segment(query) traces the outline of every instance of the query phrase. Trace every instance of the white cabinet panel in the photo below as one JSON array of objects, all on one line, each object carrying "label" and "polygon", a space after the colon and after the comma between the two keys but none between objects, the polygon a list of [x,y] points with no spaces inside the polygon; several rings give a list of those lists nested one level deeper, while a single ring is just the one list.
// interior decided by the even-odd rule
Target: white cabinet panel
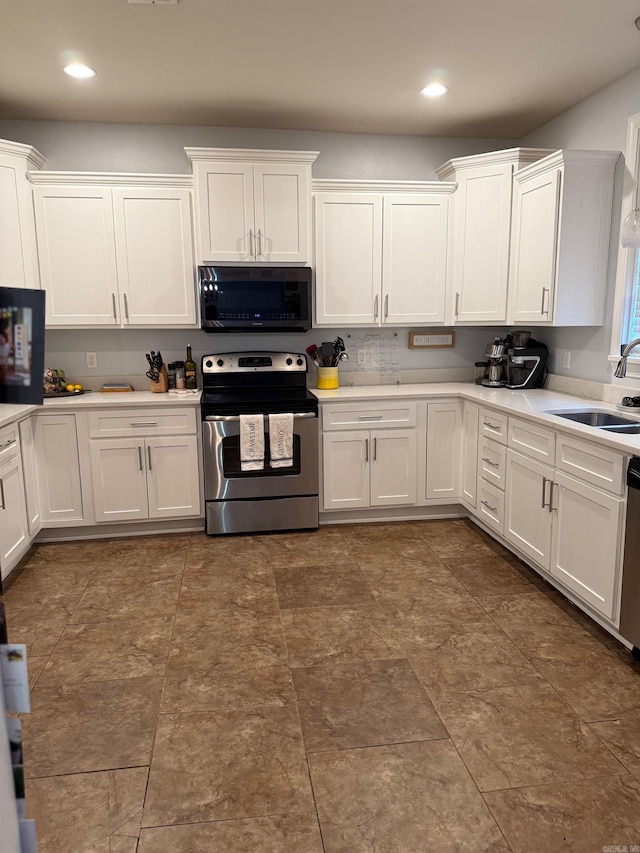
[{"label": "white cabinet panel", "polygon": [[145,443],[147,470],[149,518],[171,518],[197,515],[200,511],[200,499],[199,466],[197,462],[197,439],[194,435],[185,437],[148,438]]},{"label": "white cabinet panel", "polygon": [[484,436],[502,444],[506,444],[508,436],[508,416],[504,413],[491,409],[481,408],[479,432],[481,436]]},{"label": "white cabinet panel", "polygon": [[144,461],[144,441],[128,439],[97,440],[90,443],[90,452],[96,521],[116,521],[148,518],[146,479],[146,469]]},{"label": "white cabinet panel", "polygon": [[354,431],[334,432],[323,435],[323,482],[324,494],[323,505],[325,510],[336,509],[350,509],[370,506],[369,487],[369,462],[370,444],[369,431]]},{"label": "white cabinet panel", "polygon": [[5,577],[29,547],[30,541],[27,518],[23,475],[20,454],[0,466],[0,568],[2,572],[2,577]]},{"label": "white cabinet panel", "polygon": [[477,515],[489,528],[502,535],[504,531],[504,520],[505,494],[500,490],[490,485],[481,479],[478,484],[478,498]]},{"label": "white cabinet panel", "polygon": [[531,457],[553,465],[555,458],[555,433],[552,431],[518,418],[510,417],[508,423],[508,443],[511,448]]},{"label": "white cabinet panel", "polygon": [[342,403],[334,405],[329,404],[322,407],[322,419],[323,429],[345,429],[350,427],[361,428],[365,426],[380,426],[407,427],[416,425],[417,417],[417,404],[413,402],[399,403],[386,402],[352,403]]},{"label": "white cabinet panel", "polygon": [[504,491],[506,480],[506,447],[493,440],[483,436],[480,440],[478,451],[478,474],[481,479]]},{"label": "white cabinet panel", "polygon": [[0,232],[2,243],[0,253],[0,287],[14,287],[38,289],[40,285],[37,257],[32,195],[27,176],[29,170],[40,169],[44,163],[44,158],[32,147],[0,139]]},{"label": "white cabinet panel", "polygon": [[133,187],[113,190],[117,252],[117,266],[122,315],[126,323],[134,325],[193,325],[196,321],[194,265],[192,245],[191,199],[189,190]]},{"label": "white cabinet panel", "polygon": [[445,196],[434,196],[415,194],[392,194],[383,197],[383,223],[382,322],[393,324],[444,322],[447,261],[447,235],[449,199]]},{"label": "white cabinet panel", "polygon": [[34,436],[39,464],[38,475],[41,514],[42,522],[48,526],[64,525],[71,521],[83,520],[83,507],[77,432],[75,415],[44,415],[36,415],[34,426]]},{"label": "white cabinet panel", "polygon": [[255,206],[256,260],[274,263],[285,263],[290,262],[305,263],[309,256],[308,238],[309,228],[309,203],[310,193],[308,167],[282,164],[254,165],[253,174],[254,202]]},{"label": "white cabinet panel", "polygon": [[470,508],[476,509],[477,488],[479,427],[479,406],[465,401],[463,405],[462,440],[463,442],[461,496],[464,503]]},{"label": "white cabinet panel", "polygon": [[504,532],[505,538],[513,544],[524,554],[545,569],[549,569],[551,554],[551,540],[553,515],[549,508],[550,494],[554,473],[553,469],[508,449],[507,456],[507,476],[506,493],[507,497]]},{"label": "white cabinet panel", "polygon": [[557,433],[556,458],[555,463],[557,468],[595,486],[619,495],[623,493],[625,486],[626,457],[599,445],[584,441],[562,433]]},{"label": "white cabinet panel", "polygon": [[254,260],[253,231],[253,173],[251,165],[244,163],[217,163],[209,165],[198,174],[199,185],[202,191],[197,192],[197,214],[199,225],[200,260],[213,259],[223,262]]},{"label": "white cabinet panel", "polygon": [[41,527],[41,519],[39,501],[36,453],[33,432],[33,424],[31,418],[20,422],[19,427],[23,472],[29,533],[32,539]]},{"label": "white cabinet panel", "polygon": [[624,501],[595,489],[561,473],[556,473],[552,501],[556,516],[554,522],[551,574],[581,599],[608,619],[614,619],[618,602],[617,592],[620,578],[620,548]]},{"label": "white cabinet panel", "polygon": [[456,401],[449,403],[429,403],[427,409],[427,460],[426,493],[427,499],[439,499],[448,498],[454,500],[460,498],[460,461],[461,415],[460,404]]},{"label": "white cabinet panel", "polygon": [[388,506],[414,504],[416,500],[416,430],[382,430],[371,432],[371,506]]},{"label": "white cabinet panel", "polygon": [[380,305],[382,246],[382,197],[376,194],[318,193],[315,197],[315,235],[316,323],[327,325],[370,325],[378,321],[380,314]]}]

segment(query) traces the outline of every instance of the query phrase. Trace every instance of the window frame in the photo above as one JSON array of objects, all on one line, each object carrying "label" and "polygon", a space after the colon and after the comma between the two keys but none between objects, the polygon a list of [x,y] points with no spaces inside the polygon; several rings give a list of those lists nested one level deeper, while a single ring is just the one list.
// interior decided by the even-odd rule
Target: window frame
[{"label": "window frame", "polygon": [[[620,358],[620,347],[628,343],[630,320],[634,297],[634,284],[640,253],[640,249],[626,249],[621,246],[619,240],[622,224],[640,198],[640,112],[629,117],[628,124],[620,224],[618,235],[618,246],[614,305],[612,323],[612,332],[609,361],[616,365]],[[627,382],[631,380],[640,380],[640,346],[629,357],[627,365],[626,379],[620,380],[614,378],[614,382]]]}]

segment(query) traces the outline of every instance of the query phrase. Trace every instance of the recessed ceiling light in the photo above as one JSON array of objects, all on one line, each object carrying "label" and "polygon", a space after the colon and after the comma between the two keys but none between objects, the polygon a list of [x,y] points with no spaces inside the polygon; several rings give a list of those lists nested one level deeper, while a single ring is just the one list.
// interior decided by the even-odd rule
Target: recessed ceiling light
[{"label": "recessed ceiling light", "polygon": [[96,71],[93,69],[81,63],[73,63],[64,67],[64,72],[69,76],[80,79],[85,79],[93,77],[96,75]]},{"label": "recessed ceiling light", "polygon": [[438,83],[433,83],[428,85],[420,90],[420,94],[426,97],[439,97],[445,94],[448,90],[448,88],[442,84]]}]

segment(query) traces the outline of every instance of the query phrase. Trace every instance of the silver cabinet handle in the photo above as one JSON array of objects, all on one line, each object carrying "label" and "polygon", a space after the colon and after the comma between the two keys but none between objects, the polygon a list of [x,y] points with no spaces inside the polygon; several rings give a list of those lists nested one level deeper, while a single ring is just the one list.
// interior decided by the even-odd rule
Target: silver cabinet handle
[{"label": "silver cabinet handle", "polygon": [[127,295],[125,292],[123,295],[124,304],[125,318],[128,323],[129,321],[129,315],[128,300]]},{"label": "silver cabinet handle", "polygon": [[0,478],[0,495],[2,504],[0,508],[0,509],[4,510],[6,509],[5,498],[4,485],[3,480],[4,479]]},{"label": "silver cabinet handle", "polygon": [[249,254],[254,257],[255,257],[254,248],[254,237],[252,229],[250,229],[249,232]]},{"label": "silver cabinet handle", "polygon": [[262,249],[262,236],[261,229],[259,229],[257,233],[257,242],[256,257],[260,256],[263,254]]},{"label": "silver cabinet handle", "polygon": [[152,471],[153,469],[152,465],[151,448],[150,446],[147,446],[148,461],[148,465],[149,471]]},{"label": "silver cabinet handle", "polygon": [[481,500],[481,504],[494,513],[497,513],[497,507],[493,507],[487,502],[483,500]]},{"label": "silver cabinet handle", "polygon": [[385,319],[388,318],[388,311],[389,295],[387,294],[385,295],[384,310],[384,315]]},{"label": "silver cabinet handle", "polygon": [[0,446],[0,450],[4,450],[4,449],[16,444],[16,439],[11,439],[1,445]]},{"label": "silver cabinet handle", "polygon": [[365,439],[365,462],[369,462],[369,438]]},{"label": "silver cabinet handle", "polygon": [[484,421],[484,426],[492,430],[496,431],[500,431],[500,427],[499,425],[495,425],[489,422]]},{"label": "silver cabinet handle", "polygon": [[548,508],[550,513],[556,511],[558,508],[558,503],[553,504],[554,493],[554,489],[557,488],[557,493],[555,491],[556,499],[560,488],[558,484],[550,480],[550,490],[549,503]]},{"label": "silver cabinet handle", "polygon": [[142,473],[143,469],[142,450],[140,445],[138,445],[139,466],[140,473],[141,471]]},{"label": "silver cabinet handle", "polygon": [[496,468],[500,468],[499,463],[496,463],[492,461],[488,458],[486,457],[482,457],[482,460],[492,467]]},{"label": "silver cabinet handle", "polygon": [[546,297],[550,294],[550,289],[543,286],[542,291],[541,314],[549,314],[549,308],[548,303],[545,311],[545,302],[547,301]]},{"label": "silver cabinet handle", "polygon": [[455,297],[455,301],[454,316],[457,318],[459,315],[459,309],[460,293],[456,291]]},{"label": "silver cabinet handle", "polygon": [[376,294],[374,302],[374,319],[378,319],[378,312],[379,296]]},{"label": "silver cabinet handle", "polygon": [[384,417],[381,413],[376,415],[362,415],[358,416],[358,420],[363,421],[371,421],[380,420]]},{"label": "silver cabinet handle", "polygon": [[552,481],[544,476],[542,479],[542,487],[541,508],[543,509],[547,506],[546,492],[546,487],[548,482],[551,483]]},{"label": "silver cabinet handle", "polygon": [[130,426],[135,428],[138,427],[148,427],[157,426],[157,422],[130,422]]},{"label": "silver cabinet handle", "polygon": [[116,299],[115,293],[112,293],[112,308],[114,320],[118,321],[117,320]]},{"label": "silver cabinet handle", "polygon": [[377,461],[377,437],[374,437],[373,442],[373,462]]}]

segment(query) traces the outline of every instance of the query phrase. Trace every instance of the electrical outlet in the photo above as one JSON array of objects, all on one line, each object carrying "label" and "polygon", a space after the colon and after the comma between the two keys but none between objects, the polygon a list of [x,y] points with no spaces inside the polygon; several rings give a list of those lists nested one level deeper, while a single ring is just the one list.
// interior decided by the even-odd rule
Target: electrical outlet
[{"label": "electrical outlet", "polygon": [[97,352],[86,352],[86,364],[87,368],[98,368]]},{"label": "electrical outlet", "polygon": [[571,367],[571,351],[564,351],[563,358],[563,367],[567,369]]}]

